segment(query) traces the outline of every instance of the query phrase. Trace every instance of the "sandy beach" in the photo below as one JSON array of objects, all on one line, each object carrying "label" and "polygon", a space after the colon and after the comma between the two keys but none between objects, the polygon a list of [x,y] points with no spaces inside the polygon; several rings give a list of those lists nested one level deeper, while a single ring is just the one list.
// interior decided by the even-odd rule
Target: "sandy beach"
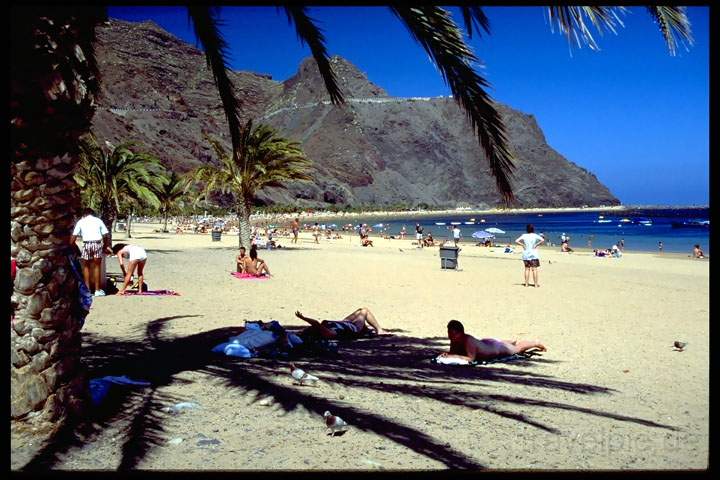
[{"label": "sandy beach", "polygon": [[[281,238],[282,249],[258,252],[268,263],[274,277],[259,281],[232,278],[238,236],[226,235],[214,243],[209,235],[154,233],[159,225],[137,224],[132,241],[148,249],[146,280],[151,289],[172,289],[182,294],[174,297],[97,297],[84,327],[84,361],[92,376],[127,375],[152,381],[152,387],[132,391],[110,416],[74,442],[63,439],[39,446],[17,431],[12,436],[12,469],[34,464],[54,469],[275,470],[582,469],[702,469],[708,467],[709,393],[709,262],[679,255],[626,252],[622,259],[594,258],[590,252],[560,253],[557,248],[541,247],[540,288],[523,287],[520,253],[504,254],[501,249],[462,244],[458,271],[441,269],[437,248],[416,249],[409,240],[374,239],[375,248],[361,248],[357,234],[315,244],[306,232],[297,246]],[[297,310],[315,318],[340,319],[361,305],[369,308],[392,336],[364,339],[341,346],[338,358],[301,358],[296,364],[322,379],[317,387],[293,385],[286,360],[245,359],[208,355],[209,348],[228,337],[247,320],[276,320],[291,330],[305,325],[292,314]],[[435,366],[428,359],[448,347],[446,324],[452,318],[463,322],[467,332],[478,337],[541,339],[548,351],[527,360],[473,367]],[[352,427],[343,436],[327,437],[322,416],[325,409],[343,417]],[[181,401],[198,405],[174,415],[163,410]],[[674,340],[688,342],[684,352],[673,351]],[[119,271],[115,258],[110,258],[108,271]]]}]

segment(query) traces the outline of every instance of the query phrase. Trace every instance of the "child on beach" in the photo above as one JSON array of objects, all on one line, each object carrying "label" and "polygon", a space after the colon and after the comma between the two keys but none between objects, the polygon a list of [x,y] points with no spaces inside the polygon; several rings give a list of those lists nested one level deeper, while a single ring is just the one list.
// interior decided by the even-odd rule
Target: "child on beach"
[{"label": "child on beach", "polygon": [[246,248],[242,245],[239,249],[239,253],[236,257],[236,271],[239,273],[244,273],[244,260],[246,257]]},{"label": "child on beach", "polygon": [[523,246],[522,258],[525,266],[524,275],[524,286],[528,287],[529,276],[532,271],[534,286],[539,287],[537,268],[539,268],[539,258],[538,247],[545,242],[543,237],[533,232],[535,227],[531,224],[527,224],[526,229],[527,233],[522,235],[516,239],[516,244]]},{"label": "child on beach", "polygon": [[487,360],[495,358],[508,356],[534,349],[541,351],[546,351],[546,347],[537,340],[532,341],[520,340],[501,340],[493,338],[488,338],[478,339],[464,332],[464,326],[457,320],[452,320],[447,324],[448,337],[451,343],[449,352],[444,352],[439,355],[440,357],[461,359],[471,362],[477,360]]},{"label": "child on beach", "polygon": [[695,244],[694,246],[693,253],[693,257],[696,258],[700,258],[700,259],[704,258],[704,254],[699,244]]},{"label": "child on beach", "polygon": [[[130,244],[118,243],[112,247],[113,254],[117,256],[120,267],[124,277],[124,283],[117,293],[119,295],[124,295],[130,283],[136,268],[138,277],[138,292],[141,292],[144,281],[144,270],[147,260],[147,253],[142,247]],[[127,269],[125,266],[123,260],[127,259]]]}]

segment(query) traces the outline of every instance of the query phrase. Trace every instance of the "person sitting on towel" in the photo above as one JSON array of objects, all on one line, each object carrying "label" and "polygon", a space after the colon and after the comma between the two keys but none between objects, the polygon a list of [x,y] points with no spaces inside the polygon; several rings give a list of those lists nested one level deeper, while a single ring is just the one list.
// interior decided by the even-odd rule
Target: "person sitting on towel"
[{"label": "person sitting on towel", "polygon": [[239,247],[239,253],[236,257],[236,269],[237,273],[245,273],[244,260],[247,256],[246,253],[246,249],[244,246],[240,246],[242,247]]},{"label": "person sitting on towel", "polygon": [[538,341],[513,340],[515,341],[488,338],[478,339],[464,332],[464,326],[457,320],[451,320],[447,326],[450,342],[450,351],[441,353],[439,357],[445,357],[462,359],[471,362],[477,360],[479,361],[508,356],[534,349],[542,351],[546,350],[545,346]]},{"label": "person sitting on towel", "polygon": [[242,263],[242,267],[243,273],[245,273],[260,277],[264,275],[271,276],[270,272],[266,262],[257,256],[257,249],[256,245],[251,245],[250,249],[249,256],[243,258]]},{"label": "person sitting on towel", "polygon": [[359,308],[341,320],[337,321],[325,320],[321,321],[305,316],[299,311],[294,312],[296,316],[311,325],[302,331],[301,337],[316,336],[327,339],[352,339],[357,338],[367,333],[370,327],[375,330],[378,335],[385,335],[389,333],[382,329],[377,320],[370,310],[366,308]]}]

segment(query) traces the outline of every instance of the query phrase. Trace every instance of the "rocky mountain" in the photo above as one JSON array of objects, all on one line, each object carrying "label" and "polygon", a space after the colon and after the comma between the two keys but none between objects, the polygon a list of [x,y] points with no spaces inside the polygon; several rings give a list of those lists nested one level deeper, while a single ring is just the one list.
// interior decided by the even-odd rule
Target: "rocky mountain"
[{"label": "rocky mountain", "polygon": [[[331,105],[313,59],[305,59],[294,76],[281,83],[265,75],[240,71],[232,74],[245,117],[274,126],[285,136],[301,142],[306,153],[314,162],[313,181],[291,184],[288,189],[269,189],[258,196],[261,203],[277,202],[319,207],[329,204],[426,204],[434,206],[495,206],[501,202],[484,155],[464,115],[452,98],[393,98],[372,82],[356,67],[338,56],[331,60],[347,102],[339,107]],[[203,131],[230,143],[221,103],[202,52],[165,31],[152,22],[134,23],[112,20],[98,28],[97,55],[103,82],[92,130],[98,138],[116,144],[129,140],[138,141],[173,169],[183,172],[212,160],[211,150],[202,137]],[[620,203],[591,173],[558,154],[547,143],[534,117],[502,105],[497,105],[506,123],[509,140],[517,158],[513,186],[520,206],[549,206],[612,205]]]}]

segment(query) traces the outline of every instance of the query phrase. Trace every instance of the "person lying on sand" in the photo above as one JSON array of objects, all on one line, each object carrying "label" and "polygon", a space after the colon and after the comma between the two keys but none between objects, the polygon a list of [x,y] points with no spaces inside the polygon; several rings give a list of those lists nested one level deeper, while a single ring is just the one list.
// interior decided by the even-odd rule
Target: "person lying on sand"
[{"label": "person lying on sand", "polygon": [[457,320],[451,320],[447,326],[450,343],[450,351],[441,353],[440,357],[456,358],[466,360],[471,362],[477,360],[487,360],[495,358],[508,356],[534,349],[541,351],[546,351],[545,346],[538,341],[512,340],[502,340],[491,338],[478,339],[464,332],[464,326]]},{"label": "person lying on sand", "polygon": [[389,333],[381,328],[377,320],[370,310],[366,308],[359,308],[341,320],[337,321],[325,320],[321,321],[308,317],[298,311],[294,312],[296,316],[311,325],[301,333],[301,337],[313,336],[313,335],[328,339],[340,338],[345,339],[351,339],[358,338],[367,333],[370,327],[376,331],[378,335],[387,335]]}]

